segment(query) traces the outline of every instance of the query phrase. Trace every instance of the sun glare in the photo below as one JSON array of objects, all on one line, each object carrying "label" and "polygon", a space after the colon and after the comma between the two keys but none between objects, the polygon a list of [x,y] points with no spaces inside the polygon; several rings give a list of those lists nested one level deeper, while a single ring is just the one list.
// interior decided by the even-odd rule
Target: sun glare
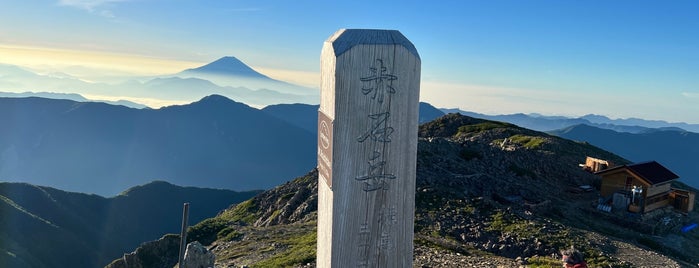
[{"label": "sun glare", "polygon": [[11,64],[30,68],[41,71],[58,71],[71,72],[62,70],[77,67],[82,67],[88,69],[94,69],[94,72],[107,73],[126,75],[152,75],[173,73],[178,72],[184,69],[195,67],[203,63],[198,62],[153,58],[145,56],[113,53],[94,51],[85,51],[39,47],[5,45],[0,43],[0,59],[1,63]]}]

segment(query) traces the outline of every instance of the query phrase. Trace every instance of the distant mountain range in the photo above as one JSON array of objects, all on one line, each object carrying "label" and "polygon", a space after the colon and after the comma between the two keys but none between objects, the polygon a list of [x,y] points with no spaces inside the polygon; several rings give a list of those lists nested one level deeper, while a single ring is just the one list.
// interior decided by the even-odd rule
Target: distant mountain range
[{"label": "distant mountain range", "polygon": [[189,222],[195,224],[203,219],[215,216],[221,210],[256,195],[258,191],[244,192],[176,186],[162,181],[158,181],[131,188],[112,198],[104,198],[100,196],[68,192],[52,188],[21,183],[12,183],[0,182],[0,256],[0,267],[102,267],[144,241],[156,239],[167,233],[180,233],[183,202],[190,203]]},{"label": "distant mountain range", "polygon": [[[264,108],[261,110],[275,117],[307,130],[317,135],[317,117],[319,105],[298,104],[281,104],[277,105],[271,105]],[[418,119],[419,123],[426,123],[446,114],[428,103],[420,102]]]},{"label": "distant mountain range", "polygon": [[317,104],[319,100],[319,90],[304,87],[272,79],[253,70],[235,57],[224,57],[211,63],[195,68],[185,70],[175,74],[150,77],[135,77],[130,80],[117,83],[102,83],[82,80],[73,76],[62,74],[39,74],[29,70],[10,65],[0,65],[0,92],[68,92],[86,95],[113,96],[123,96],[133,99],[145,99],[158,100],[164,102],[191,102],[212,94],[222,95],[242,102],[252,106],[261,107],[273,104],[286,103],[302,103]]},{"label": "distant mountain range", "polygon": [[[75,191],[109,196],[124,188],[156,179],[160,179],[183,185],[244,190],[270,188],[288,179],[303,173],[315,166],[315,149],[318,105],[290,104],[273,105],[259,110],[218,95],[212,95],[192,104],[154,109],[137,109],[100,103],[38,98],[0,98],[0,125],[4,126],[0,132],[0,180],[25,182]],[[430,104],[420,103],[420,117],[423,122],[444,115]]]},{"label": "distant mountain range", "polygon": [[[88,92],[99,95],[103,93],[114,92],[138,98],[149,98],[169,100],[184,100],[199,99],[212,94],[217,94],[258,107],[266,107],[261,111],[275,118],[307,131],[314,135],[317,122],[317,90],[305,88],[272,79],[254,70],[235,57],[223,57],[211,63],[174,74],[128,81],[118,84],[89,83],[66,74],[54,74],[40,75],[15,66],[0,65],[0,90],[7,89],[16,92],[20,89],[40,90],[44,88],[70,88],[77,92]],[[427,122],[446,113],[456,112],[476,118],[507,122],[530,129],[541,131],[556,131],[579,125],[586,125],[622,133],[638,134],[647,137],[651,133],[673,131],[680,132],[687,131],[699,133],[699,124],[673,123],[658,120],[628,119],[611,119],[604,116],[591,114],[576,118],[530,114],[487,115],[455,109],[438,109],[426,103],[421,103],[420,122]],[[665,150],[647,150],[645,154],[629,148],[650,148],[635,145],[611,147],[603,142],[577,135],[575,139],[586,140],[593,144],[613,151],[630,159],[681,161],[682,163],[669,163],[670,166],[676,165],[683,177],[699,177],[699,171],[691,169],[690,158],[687,154],[672,153]],[[26,174],[19,174],[13,171],[26,156],[15,155],[15,148],[4,143],[5,148],[0,147],[0,159],[9,160],[0,164],[6,168],[0,170],[0,178],[12,175],[30,176]],[[29,95],[86,101],[76,94],[36,93],[7,93],[3,96],[16,97]],[[675,148],[664,139],[644,142],[668,145],[664,148]],[[692,143],[687,143],[679,152],[695,150]],[[122,101],[114,104],[138,108],[137,104]],[[53,164],[68,160],[54,161],[50,159],[33,158],[32,161],[48,161]],[[64,168],[57,173],[77,173],[77,171],[66,172]],[[162,175],[160,173],[151,173],[144,176]],[[63,163],[63,167],[70,165]]]},{"label": "distant mountain range", "polygon": [[456,109],[440,109],[446,113],[458,113],[476,118],[492,120],[511,123],[523,127],[539,131],[549,131],[561,129],[572,126],[582,124],[594,126],[600,128],[613,130],[618,132],[641,133],[649,131],[662,130],[684,130],[699,133],[699,124],[677,123],[670,123],[665,121],[655,120],[647,120],[634,118],[624,119],[611,119],[605,116],[591,114],[576,118],[565,117],[561,116],[547,116],[536,114],[525,114],[521,113],[501,115],[488,115]]},{"label": "distant mountain range", "polygon": [[263,108],[262,110],[270,115],[292,124],[306,130],[315,135],[317,135],[318,118],[318,113],[319,105],[299,104],[278,104],[276,105],[271,105]]},{"label": "distant mountain range", "polygon": [[148,108],[148,106],[141,104],[125,100],[112,101],[104,100],[94,100],[86,98],[80,94],[72,93],[64,93],[42,92],[26,92],[18,93],[4,92],[0,92],[0,97],[11,98],[16,98],[37,97],[53,99],[60,99],[71,100],[79,102],[101,102],[113,105],[122,105],[127,107],[139,109]]},{"label": "distant mountain range", "polygon": [[308,171],[316,165],[315,149],[316,137],[313,133],[269,115],[262,111],[217,95],[213,95],[187,105],[165,107],[160,109],[136,109],[99,103],[37,98],[0,98],[0,180],[23,182],[60,188],[66,190],[111,196],[121,189],[156,179],[164,180],[181,185],[244,190],[269,188]]},{"label": "distant mountain range", "polygon": [[684,130],[699,133],[699,124],[690,124],[681,122],[677,123],[672,123],[660,120],[648,120],[636,118],[618,119],[610,119],[605,116],[589,114],[580,118],[590,121],[594,124],[605,125],[630,126],[637,126],[654,129],[669,130]]},{"label": "distant mountain range", "polygon": [[[112,195],[114,191],[155,179],[161,179],[184,185],[233,189],[259,189],[273,187],[282,179],[297,176],[315,165],[315,149],[318,105],[288,104],[270,105],[260,110],[214,95],[188,105],[142,110],[104,104],[33,98],[0,98],[1,125],[5,126],[0,133],[0,180],[21,181],[62,188],[67,190]],[[605,122],[617,122],[592,115],[576,119],[516,114],[493,116],[497,120],[540,129],[561,128],[550,133],[567,138],[584,141],[616,153],[634,161],[656,160],[668,166],[690,185],[698,186],[699,171],[692,162],[697,151],[696,133],[680,131],[667,125],[662,129],[613,125]],[[420,103],[420,123],[427,122],[443,115],[442,111],[426,103]],[[594,127],[580,132],[581,126],[563,130],[568,124],[581,122]],[[261,163],[275,161],[275,168],[267,168]],[[600,124],[615,131],[598,132]],[[616,132],[622,129],[632,129],[628,132]]]}]

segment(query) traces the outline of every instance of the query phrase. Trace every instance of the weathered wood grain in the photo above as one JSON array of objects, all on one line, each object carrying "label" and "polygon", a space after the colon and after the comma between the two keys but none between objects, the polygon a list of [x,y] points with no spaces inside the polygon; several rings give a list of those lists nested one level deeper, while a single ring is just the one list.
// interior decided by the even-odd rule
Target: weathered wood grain
[{"label": "weathered wood grain", "polygon": [[[420,58],[414,46],[400,32],[391,30],[340,30],[331,36],[324,44],[321,55],[321,98],[319,114],[319,130],[322,124],[331,128],[331,135],[319,133],[319,163],[325,160],[325,172],[319,172],[318,249],[317,261],[318,267],[412,267],[414,206],[420,71]],[[322,148],[332,148],[321,157]],[[331,147],[320,142],[331,140]]]}]

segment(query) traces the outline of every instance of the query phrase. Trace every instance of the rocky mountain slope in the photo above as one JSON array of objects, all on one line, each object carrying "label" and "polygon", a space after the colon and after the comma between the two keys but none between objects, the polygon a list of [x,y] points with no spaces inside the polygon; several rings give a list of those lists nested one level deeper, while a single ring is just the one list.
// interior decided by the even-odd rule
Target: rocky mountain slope
[{"label": "rocky mountain slope", "polygon": [[[578,166],[588,155],[626,164],[624,159],[585,143],[579,143],[508,124],[449,114],[421,126],[419,130],[415,230],[415,267],[515,267],[526,264],[536,267],[560,267],[559,250],[573,246],[583,251],[591,267],[682,267],[699,262],[699,232],[680,233],[679,226],[698,219],[697,213],[682,215],[669,209],[659,214],[641,218],[629,218],[598,211],[594,208],[598,193],[579,191],[581,185],[599,185],[599,179]],[[216,254],[218,267],[297,267],[314,266],[317,206],[317,172],[313,172],[265,192],[189,229],[189,240],[203,242]],[[119,267],[121,260],[116,260],[111,267]],[[162,267],[176,263],[171,260]],[[664,217],[671,219],[665,225]]]}]

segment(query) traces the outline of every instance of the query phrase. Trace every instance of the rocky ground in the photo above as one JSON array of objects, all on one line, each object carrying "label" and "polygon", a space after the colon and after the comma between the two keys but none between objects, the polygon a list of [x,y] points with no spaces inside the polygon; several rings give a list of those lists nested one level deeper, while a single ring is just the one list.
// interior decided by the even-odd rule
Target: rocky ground
[{"label": "rocky ground", "polygon": [[519,263],[514,260],[492,255],[467,255],[446,250],[433,248],[422,246],[416,246],[414,254],[415,254],[413,266],[422,268],[433,267],[435,268],[440,267],[518,267]]}]

